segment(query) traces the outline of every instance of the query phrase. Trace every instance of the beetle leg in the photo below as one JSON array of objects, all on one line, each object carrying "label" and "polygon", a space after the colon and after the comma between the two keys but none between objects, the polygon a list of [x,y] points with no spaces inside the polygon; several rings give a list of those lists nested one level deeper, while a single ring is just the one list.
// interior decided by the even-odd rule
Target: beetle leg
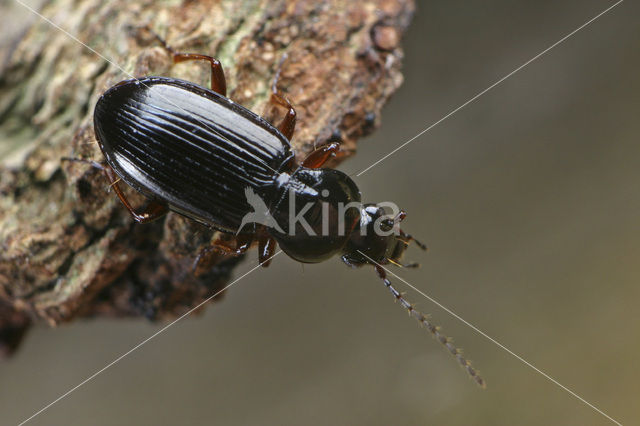
[{"label": "beetle leg", "polygon": [[258,250],[259,262],[262,267],[268,267],[275,252],[276,247],[276,243],[275,239],[268,234],[265,227],[261,227],[258,232],[258,240],[259,246]]},{"label": "beetle leg", "polygon": [[296,112],[288,100],[284,97],[278,94],[277,91],[272,92],[270,101],[275,104],[281,106],[288,108],[288,111],[286,115],[277,127],[280,132],[291,142],[295,129],[296,121]]},{"label": "beetle leg", "polygon": [[146,26],[146,29],[151,33],[153,37],[159,41],[168,52],[172,55],[173,63],[177,63],[192,60],[207,60],[211,65],[211,89],[217,93],[226,97],[226,81],[223,69],[221,63],[216,59],[210,56],[198,54],[182,53],[177,52],[162,38],[149,27],[151,26]]},{"label": "beetle leg", "polygon": [[173,56],[173,62],[176,63],[192,60],[207,60],[211,65],[211,89],[217,93],[226,97],[227,90],[226,87],[226,81],[223,69],[221,63],[216,59],[210,56],[198,54],[184,53],[177,53],[170,49],[169,50]]},{"label": "beetle leg", "polygon": [[136,221],[140,223],[147,223],[158,219],[166,214],[169,210],[167,204],[156,200],[150,200],[148,204],[141,209],[136,210],[131,205],[122,191],[118,184],[120,180],[116,175],[112,168],[108,165],[99,163],[95,161],[78,158],[74,158],[62,157],[61,161],[80,162],[85,163],[104,172],[110,183],[110,185],[122,203]]},{"label": "beetle leg", "polygon": [[111,167],[107,166],[103,166],[103,170],[116,194],[125,207],[136,221],[140,223],[147,223],[155,220],[165,215],[169,210],[168,205],[167,204],[157,200],[151,200],[144,208],[136,210],[131,205],[118,185],[119,179]]},{"label": "beetle leg", "polygon": [[82,158],[61,157],[60,159],[62,163],[63,161],[70,162],[75,162],[87,164],[93,167],[94,168],[104,171],[106,166],[102,164],[93,160],[90,160]]},{"label": "beetle leg", "polygon": [[313,169],[321,167],[331,156],[335,156],[340,149],[340,144],[337,142],[333,142],[326,145],[321,146],[309,154],[302,163],[301,166]]},{"label": "beetle leg", "polygon": [[[200,251],[193,263],[192,269],[195,275],[200,275],[200,271],[207,270],[212,266],[213,260],[217,257],[213,256],[216,253],[224,255],[239,256],[245,253],[251,246],[253,242],[253,235],[241,235],[232,240],[224,240],[220,238],[216,239],[212,244],[213,245],[204,248]],[[231,245],[232,241],[235,241],[234,247]]]},{"label": "beetle leg", "polygon": [[277,84],[280,77],[282,65],[288,56],[284,54],[278,66],[272,86],[272,92],[270,100],[271,103],[280,106],[286,107],[288,110],[286,115],[277,127],[280,132],[291,142],[295,129],[297,113],[289,101],[284,96],[280,95],[277,89]]}]

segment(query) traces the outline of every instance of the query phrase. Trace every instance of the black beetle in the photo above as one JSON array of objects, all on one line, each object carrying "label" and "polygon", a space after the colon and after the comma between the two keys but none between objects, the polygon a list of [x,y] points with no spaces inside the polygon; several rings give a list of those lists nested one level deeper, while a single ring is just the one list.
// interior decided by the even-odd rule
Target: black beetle
[{"label": "black beetle", "polygon": [[[117,195],[137,222],[150,222],[172,210],[235,238],[217,239],[209,250],[240,256],[257,240],[260,264],[267,266],[275,251],[276,243],[293,259],[307,263],[321,262],[337,254],[351,267],[371,264],[396,299],[449,350],[477,383],[484,387],[484,381],[446,337],[406,300],[391,284],[382,265],[413,266],[417,264],[402,265],[399,260],[411,240],[425,250],[424,245],[399,229],[399,224],[406,216],[402,210],[392,217],[375,204],[360,204],[360,191],[350,177],[340,171],[320,167],[340,150],[339,142],[330,143],[315,150],[299,165],[290,146],[296,123],[296,112],[287,99],[277,92],[278,69],[272,87],[271,102],[287,109],[285,118],[276,126],[226,97],[226,83],[221,63],[206,55],[177,53],[165,45],[175,61],[206,60],[211,64],[211,90],[183,80],[164,77],[148,77],[123,81],[108,89],[98,100],[94,114],[95,133],[107,164],[92,163],[104,171]],[[150,202],[142,209],[134,209],[118,186],[120,179],[146,196]],[[304,216],[305,221],[290,221]],[[350,205],[358,208],[339,208]]]}]

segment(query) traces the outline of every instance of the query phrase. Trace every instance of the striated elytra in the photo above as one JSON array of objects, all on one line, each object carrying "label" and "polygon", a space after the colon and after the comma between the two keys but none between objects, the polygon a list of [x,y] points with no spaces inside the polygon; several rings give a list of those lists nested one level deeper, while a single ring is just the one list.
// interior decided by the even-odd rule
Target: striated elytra
[{"label": "striated elytra", "polygon": [[107,90],[97,102],[94,115],[95,132],[106,161],[125,182],[147,196],[167,203],[171,209],[222,231],[236,233],[244,215],[251,210],[245,196],[245,187],[250,187],[264,199],[270,199],[279,191],[277,177],[287,166],[293,156],[289,142],[275,127],[249,110],[214,92],[185,81],[161,77],[151,77],[125,81]]}]

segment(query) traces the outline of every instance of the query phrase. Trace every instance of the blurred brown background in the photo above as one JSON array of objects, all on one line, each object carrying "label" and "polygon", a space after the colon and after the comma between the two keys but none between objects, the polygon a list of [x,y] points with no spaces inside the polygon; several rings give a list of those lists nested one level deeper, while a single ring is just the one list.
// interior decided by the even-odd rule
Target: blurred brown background
[{"label": "blurred brown background", "polygon": [[[640,162],[639,5],[627,1],[356,180],[367,201],[393,200],[409,212],[404,228],[429,243],[430,252],[410,251],[406,259],[422,261],[423,268],[396,272],[625,425],[640,422],[640,371],[635,360],[640,347],[640,265]],[[603,425],[612,423],[395,279],[398,287],[461,345],[489,383],[486,391],[479,390],[447,353],[401,310],[371,270],[349,270],[336,259],[320,265],[301,265],[280,255],[269,269],[255,271],[229,290],[224,301],[168,330],[32,421],[34,425],[192,424],[539,425]],[[359,154],[341,167],[350,174],[358,172],[614,3],[603,1],[505,1],[421,2],[406,40],[405,83],[384,112],[382,129],[360,144]],[[14,424],[24,419],[162,327],[142,321],[101,320],[32,331],[16,357],[0,365],[0,424]],[[253,252],[235,276],[253,267],[257,259]],[[33,19],[24,11],[15,14],[23,19]]]}]

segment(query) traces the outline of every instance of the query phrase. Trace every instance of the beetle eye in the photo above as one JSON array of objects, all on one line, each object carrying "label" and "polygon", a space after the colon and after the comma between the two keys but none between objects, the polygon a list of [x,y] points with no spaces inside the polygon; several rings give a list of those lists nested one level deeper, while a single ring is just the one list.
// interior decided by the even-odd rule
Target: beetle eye
[{"label": "beetle eye", "polygon": [[384,230],[389,230],[393,228],[395,224],[393,220],[389,218],[388,218],[386,219],[385,219],[381,222],[384,227],[387,228]]}]

